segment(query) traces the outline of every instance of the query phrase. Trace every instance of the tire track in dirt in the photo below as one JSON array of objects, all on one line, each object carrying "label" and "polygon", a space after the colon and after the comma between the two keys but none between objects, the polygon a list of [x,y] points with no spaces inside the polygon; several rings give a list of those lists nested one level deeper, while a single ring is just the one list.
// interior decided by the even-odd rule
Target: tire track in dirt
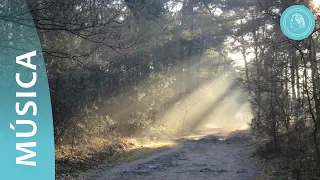
[{"label": "tire track in dirt", "polygon": [[196,140],[186,139],[181,142],[174,148],[148,157],[128,163],[123,164],[104,171],[100,174],[89,179],[94,180],[253,180],[260,171],[249,162],[244,160],[243,153],[251,146],[246,146],[247,142],[242,137],[234,136],[225,140],[220,140],[223,138],[212,135],[207,137]]}]

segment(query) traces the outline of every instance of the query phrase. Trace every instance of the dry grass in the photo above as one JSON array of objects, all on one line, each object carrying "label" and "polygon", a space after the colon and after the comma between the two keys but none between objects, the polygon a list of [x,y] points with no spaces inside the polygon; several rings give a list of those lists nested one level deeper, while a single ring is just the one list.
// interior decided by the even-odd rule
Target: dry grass
[{"label": "dry grass", "polygon": [[288,172],[287,172],[283,170],[280,171],[279,166],[279,159],[270,155],[269,154],[269,159],[265,159],[257,155],[257,150],[255,146],[251,147],[246,153],[246,156],[250,162],[251,162],[257,167],[262,170],[260,174],[256,177],[256,180],[288,180],[288,176],[289,176]]},{"label": "dry grass", "polygon": [[112,166],[121,163],[130,161],[161,151],[169,149],[173,146],[173,142],[162,142],[142,141],[138,139],[128,138],[123,138],[116,140],[111,141],[106,139],[100,138],[92,138],[88,144],[84,144],[75,146],[62,146],[56,149],[56,168],[57,180],[61,176],[69,175],[76,176],[80,172],[86,171],[90,169],[94,169],[100,166]]}]

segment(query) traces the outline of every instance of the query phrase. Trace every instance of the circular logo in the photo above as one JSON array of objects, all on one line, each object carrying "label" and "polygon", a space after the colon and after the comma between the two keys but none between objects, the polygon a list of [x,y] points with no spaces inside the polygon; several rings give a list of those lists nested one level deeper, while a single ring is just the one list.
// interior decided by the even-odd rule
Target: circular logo
[{"label": "circular logo", "polygon": [[295,5],[286,9],[282,15],[281,16],[280,25],[283,32],[288,38],[295,40],[301,40],[306,38],[313,32],[315,25],[315,19],[313,14],[309,9],[304,6],[300,5]]}]

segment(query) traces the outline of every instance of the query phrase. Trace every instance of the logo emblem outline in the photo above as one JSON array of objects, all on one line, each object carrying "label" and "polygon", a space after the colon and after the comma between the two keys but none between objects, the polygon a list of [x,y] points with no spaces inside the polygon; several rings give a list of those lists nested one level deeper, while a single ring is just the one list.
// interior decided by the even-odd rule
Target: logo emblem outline
[{"label": "logo emblem outline", "polygon": [[305,6],[299,5],[295,5],[286,9],[282,15],[280,20],[280,24],[282,32],[289,38],[295,40],[302,40],[308,37],[313,32],[315,25],[315,21],[313,13],[307,8]]}]

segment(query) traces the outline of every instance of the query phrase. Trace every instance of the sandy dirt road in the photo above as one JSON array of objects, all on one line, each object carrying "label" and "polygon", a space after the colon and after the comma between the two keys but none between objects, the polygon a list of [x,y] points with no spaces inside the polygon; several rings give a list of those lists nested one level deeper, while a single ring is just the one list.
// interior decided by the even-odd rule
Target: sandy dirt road
[{"label": "sandy dirt road", "polygon": [[182,140],[172,149],[141,159],[128,163],[116,166],[110,169],[100,172],[102,173],[90,178],[90,180],[254,180],[255,176],[259,174],[259,170],[246,160],[243,154],[250,148],[244,140],[236,136],[222,140],[221,137],[211,135],[197,140],[191,139]]}]

